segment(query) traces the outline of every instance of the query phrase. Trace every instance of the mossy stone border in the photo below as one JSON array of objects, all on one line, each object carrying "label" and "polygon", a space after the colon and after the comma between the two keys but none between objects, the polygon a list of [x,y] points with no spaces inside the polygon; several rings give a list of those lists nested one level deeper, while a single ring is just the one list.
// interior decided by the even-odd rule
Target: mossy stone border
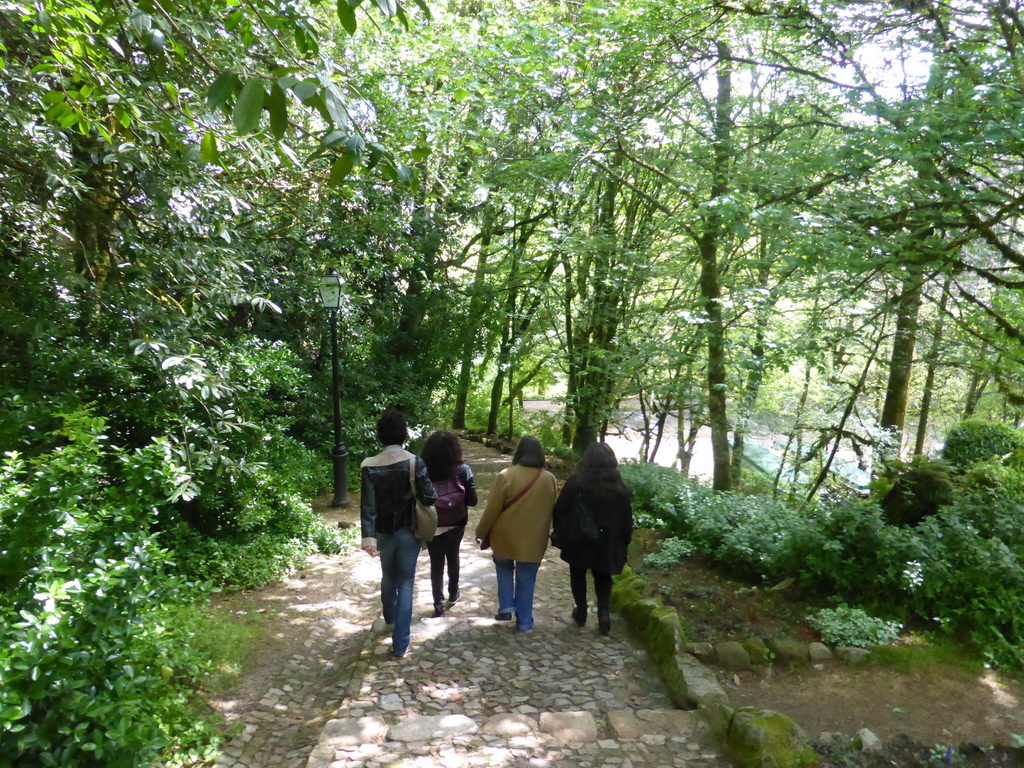
[{"label": "mossy stone border", "polygon": [[676,610],[663,604],[660,597],[648,597],[647,585],[628,566],[613,580],[612,601],[632,632],[639,637],[649,652],[657,670],[675,704],[682,709],[698,709],[713,735],[728,751],[738,768],[798,768],[816,763],[815,752],[799,725],[788,716],[775,712],[750,708],[733,708],[714,674],[693,656],[683,651],[685,639]]}]

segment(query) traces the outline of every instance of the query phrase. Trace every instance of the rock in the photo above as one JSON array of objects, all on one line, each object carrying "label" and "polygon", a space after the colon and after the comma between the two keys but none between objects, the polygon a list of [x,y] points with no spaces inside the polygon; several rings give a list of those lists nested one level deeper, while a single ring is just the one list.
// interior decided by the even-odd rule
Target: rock
[{"label": "rock", "polygon": [[809,657],[812,663],[822,663],[831,661],[832,657],[832,653],[828,647],[821,643],[817,642],[813,642],[808,645]]},{"label": "rock", "polygon": [[705,642],[688,643],[685,649],[686,652],[705,662],[709,662],[714,660],[714,647],[711,643]]},{"label": "rock", "polygon": [[374,717],[360,717],[358,718],[334,719],[327,722],[321,731],[317,745],[329,747],[333,749],[346,746],[357,746],[367,743],[382,743],[387,735],[388,726],[382,718]]},{"label": "rock", "polygon": [[795,721],[780,713],[752,708],[742,708],[735,711],[728,727],[727,740],[738,768],[793,768],[813,764],[816,760],[816,753]]},{"label": "rock", "polygon": [[821,745],[825,746],[829,746],[833,744],[834,740],[834,734],[830,732],[823,732],[818,736],[818,741]]},{"label": "rock", "polygon": [[499,714],[488,718],[484,723],[481,729],[483,733],[508,738],[526,735],[537,730],[537,721],[529,716],[521,714]]},{"label": "rock", "polygon": [[698,713],[694,710],[662,709],[655,710],[641,709],[636,712],[636,717],[640,722],[642,729],[645,733],[669,736],[691,735],[696,731]]},{"label": "rock", "polygon": [[561,743],[578,742],[591,742],[596,741],[598,734],[597,724],[592,714],[584,711],[571,711],[573,712],[547,713],[542,713],[540,717],[540,730],[549,734]]},{"label": "rock", "polygon": [[642,732],[641,726],[635,713],[631,710],[610,710],[607,714],[607,720],[610,728],[616,737],[626,739],[638,739]]},{"label": "rock", "polygon": [[728,697],[724,690],[719,683],[714,673],[691,656],[684,654],[680,654],[675,661],[681,673],[690,705],[696,705],[702,708],[713,703],[728,704]]},{"label": "rock", "polygon": [[748,670],[752,668],[750,656],[741,643],[733,641],[719,642],[715,647],[715,652],[718,663],[724,668],[730,670]]},{"label": "rock", "polygon": [[475,733],[478,729],[476,722],[470,718],[463,715],[438,715],[432,716],[414,715],[404,719],[389,729],[388,734],[388,740],[404,742],[419,742],[450,738]]},{"label": "rock", "polygon": [[806,662],[809,657],[808,645],[800,641],[788,638],[771,638],[768,642],[768,646],[775,655],[777,660],[787,663],[799,663]]},{"label": "rock", "polygon": [[644,633],[646,642],[656,663],[673,658],[678,653],[683,641],[683,635],[676,610],[672,607],[660,606],[651,611],[646,629]]},{"label": "rock", "polygon": [[855,647],[839,647],[836,652],[840,661],[851,666],[855,666],[864,663],[870,657],[870,652],[866,649]]},{"label": "rock", "polygon": [[866,728],[859,730],[857,736],[860,745],[861,752],[877,754],[883,752],[883,745],[881,741],[873,732]]},{"label": "rock", "polygon": [[381,697],[380,703],[380,707],[386,711],[401,711],[405,706],[400,695],[395,693],[388,693]]},{"label": "rock", "polygon": [[761,638],[757,637],[750,637],[743,641],[742,645],[747,652],[752,663],[756,665],[767,663],[769,656],[769,652],[767,647]]}]

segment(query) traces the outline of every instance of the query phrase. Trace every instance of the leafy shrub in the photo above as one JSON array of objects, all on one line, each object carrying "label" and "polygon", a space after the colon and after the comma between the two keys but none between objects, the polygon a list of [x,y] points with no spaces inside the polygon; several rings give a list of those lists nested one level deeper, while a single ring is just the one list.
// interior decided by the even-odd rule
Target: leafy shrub
[{"label": "leafy shrub", "polygon": [[870,501],[823,503],[796,508],[767,499],[712,492],[669,470],[626,465],[622,471],[634,489],[634,512],[638,520],[650,519],[656,528],[687,540],[701,556],[754,580],[795,578],[803,588],[841,599],[877,614],[919,619],[943,630],[969,635],[993,663],[1024,666],[1024,497],[1003,488],[956,492],[951,502],[913,528],[888,525],[877,504]]},{"label": "leafy shrub", "polygon": [[137,766],[147,764],[172,743],[179,754],[205,756],[217,737],[208,719],[198,717],[191,690],[203,673],[203,661],[191,651],[187,632],[173,624],[173,611],[200,596],[196,588],[175,575],[167,554],[150,531],[174,482],[174,469],[164,461],[166,446],[156,443],[142,450],[126,451],[109,446],[103,433],[104,422],[82,411],[63,415],[62,446],[28,461],[11,452],[0,467],[0,636],[0,764],[55,766]]},{"label": "leafy shrub", "polygon": [[889,464],[887,474],[892,480],[892,486],[881,500],[880,505],[887,522],[892,525],[913,526],[935,513],[942,507],[951,503],[954,497],[954,485],[950,475],[952,468],[950,464],[942,460],[920,455],[906,463],[894,461]]},{"label": "leafy shrub", "polygon": [[971,490],[980,489],[1017,497],[1024,497],[1024,471],[1015,455],[1015,460],[1009,463],[1004,463],[998,459],[991,459],[975,462],[966,470],[960,478],[960,485],[966,489]]},{"label": "leafy shrub", "polygon": [[645,569],[656,570],[664,570],[679,562],[683,558],[692,555],[696,549],[692,543],[683,539],[675,538],[669,538],[662,541],[657,550],[646,555],[643,560],[642,565]]},{"label": "leafy shrub", "polygon": [[623,479],[633,492],[632,504],[636,526],[663,531],[668,530],[675,515],[675,502],[681,486],[686,480],[676,470],[650,463],[622,462],[620,468]]},{"label": "leafy shrub", "polygon": [[976,462],[998,458],[1011,454],[1024,451],[1024,433],[1006,424],[978,419],[969,419],[951,428],[947,435],[942,457],[959,469],[965,469]]},{"label": "leafy shrub", "polygon": [[874,646],[894,644],[898,640],[901,627],[899,623],[873,617],[860,609],[842,604],[833,609],[823,609],[811,615],[808,620],[811,626],[821,633],[823,643],[866,648]]}]

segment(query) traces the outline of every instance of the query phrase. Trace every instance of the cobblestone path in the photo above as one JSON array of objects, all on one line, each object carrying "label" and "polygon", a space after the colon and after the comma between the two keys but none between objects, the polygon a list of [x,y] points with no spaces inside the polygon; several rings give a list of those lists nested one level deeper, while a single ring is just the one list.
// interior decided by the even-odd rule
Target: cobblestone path
[{"label": "cobblestone path", "polygon": [[389,657],[390,636],[370,626],[379,615],[379,565],[359,550],[342,555],[331,577],[338,580],[339,599],[306,643],[306,653],[296,655],[256,711],[246,716],[244,730],[229,744],[217,766],[221,768],[413,768],[494,766],[582,768],[586,766],[716,768],[730,764],[711,747],[697,714],[674,709],[645,654],[614,619],[610,636],[598,634],[594,615],[583,629],[572,623],[567,567],[551,548],[539,572],[535,602],[536,626],[528,633],[513,632],[514,622],[495,622],[496,584],[489,554],[477,551],[471,535],[494,476],[510,459],[473,443],[466,443],[467,459],[476,474],[481,502],[473,514],[462,550],[461,600],[441,618],[433,618],[428,556],[424,550],[418,562],[411,651],[400,660]]}]

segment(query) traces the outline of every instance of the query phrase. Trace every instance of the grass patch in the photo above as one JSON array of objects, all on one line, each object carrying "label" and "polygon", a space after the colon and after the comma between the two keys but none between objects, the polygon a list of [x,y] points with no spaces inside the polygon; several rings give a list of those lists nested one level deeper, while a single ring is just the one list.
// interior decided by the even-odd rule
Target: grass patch
[{"label": "grass patch", "polygon": [[903,637],[899,644],[871,648],[871,657],[872,663],[883,665],[905,672],[911,672],[927,668],[937,668],[958,669],[963,672],[975,675],[984,671],[984,664],[977,656],[972,654],[964,647],[944,638],[927,638],[918,634],[912,634]]},{"label": "grass patch", "polygon": [[234,610],[228,605],[212,605],[196,610],[189,620],[194,628],[193,647],[210,661],[210,670],[205,688],[213,694],[228,689],[251,670],[257,667],[260,656],[266,652],[267,646],[281,642],[274,634],[274,624],[278,619],[278,612],[269,610],[257,611]]}]

